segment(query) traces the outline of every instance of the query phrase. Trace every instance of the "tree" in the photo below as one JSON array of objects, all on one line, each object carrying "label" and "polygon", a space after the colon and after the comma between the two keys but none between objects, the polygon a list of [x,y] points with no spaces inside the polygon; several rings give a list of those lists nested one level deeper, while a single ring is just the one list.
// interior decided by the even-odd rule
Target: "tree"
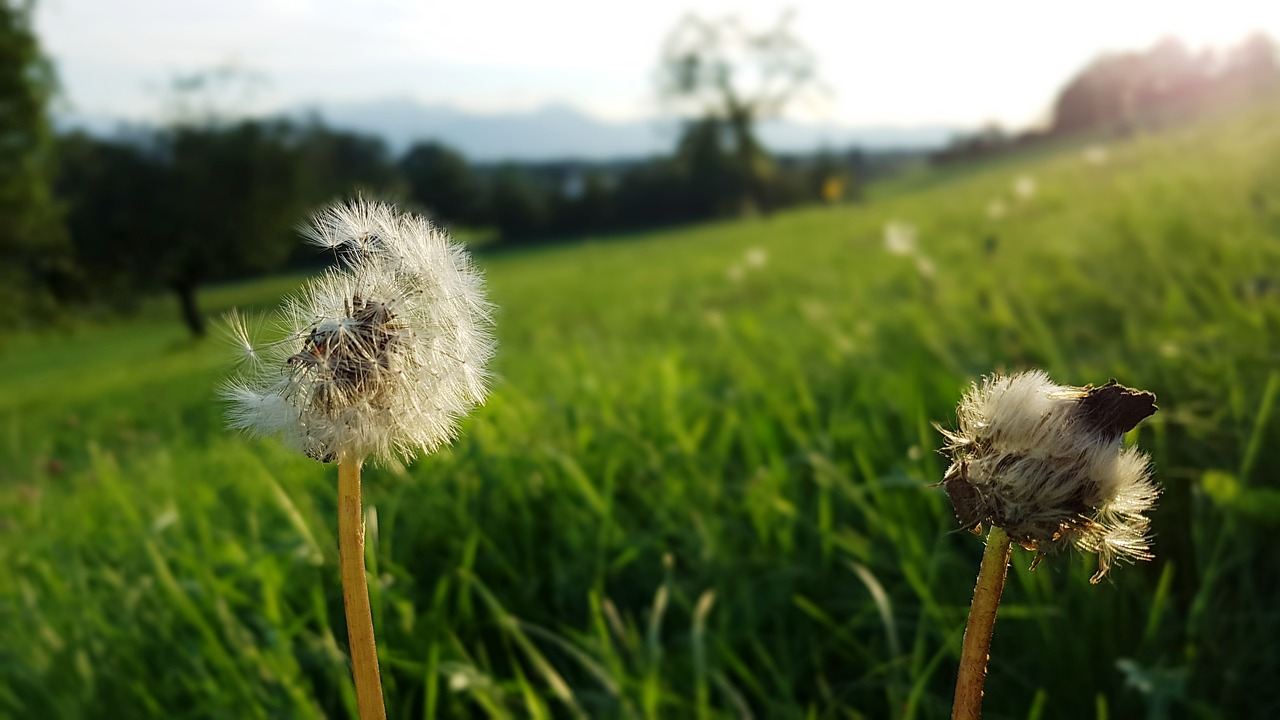
[{"label": "tree", "polygon": [[69,270],[69,255],[59,207],[52,190],[56,168],[54,140],[46,108],[56,85],[51,67],[41,56],[38,42],[31,28],[32,3],[21,0],[0,0],[0,301],[5,307],[22,309],[16,316],[23,317],[25,313],[52,310],[54,286]]},{"label": "tree", "polygon": [[77,258],[86,276],[105,292],[119,296],[159,287],[171,290],[178,299],[184,322],[196,336],[204,334],[204,318],[197,305],[196,288],[212,280],[279,267],[289,256],[296,243],[292,229],[307,207],[318,199],[310,190],[308,167],[301,162],[297,135],[288,124],[247,121],[224,127],[181,127],[128,141],[96,141],[82,136],[69,140],[67,159],[59,189],[68,204]]},{"label": "tree", "polygon": [[1057,97],[1054,108],[1053,133],[1060,134],[1088,130],[1117,129],[1123,132],[1186,120],[1207,109],[1254,102],[1267,96],[1280,82],[1280,62],[1275,44],[1264,35],[1254,34],[1224,53],[1205,49],[1194,53],[1178,40],[1165,38],[1146,51],[1107,55],[1097,59],[1070,80]]},{"label": "tree", "polygon": [[184,321],[195,335],[204,334],[203,319],[196,304],[196,288],[203,283],[236,273],[268,270],[279,266],[288,258],[295,244],[293,228],[313,199],[306,191],[305,167],[301,162],[288,124],[245,121],[226,128],[180,128],[174,131],[165,146],[170,164],[165,168],[167,185],[160,196],[169,202],[159,226],[166,230],[164,237],[150,237],[151,275],[177,294]]},{"label": "tree", "polygon": [[771,167],[770,159],[756,137],[756,125],[760,120],[778,116],[791,104],[816,88],[815,61],[805,46],[789,29],[793,14],[785,12],[772,29],[754,33],[733,17],[711,22],[690,14],[669,35],[663,49],[659,73],[659,92],[670,105],[679,111],[722,124],[731,136],[735,161],[746,182],[745,197],[763,209],[767,209],[765,187]]},{"label": "tree", "polygon": [[714,118],[705,118],[687,123],[677,147],[676,159],[685,177],[685,194],[695,214],[700,217],[713,217],[733,214],[741,210],[740,204],[751,192],[751,179],[738,162],[732,148],[733,140],[725,125]]},{"label": "tree", "polygon": [[402,177],[395,163],[391,160],[385,142],[378,137],[328,128],[315,122],[300,132],[301,162],[307,166],[308,195],[320,202],[328,201],[337,196],[346,196],[366,192],[378,195],[388,194],[395,195],[401,191]]},{"label": "tree", "polygon": [[423,206],[439,221],[449,223],[461,223],[475,220],[478,209],[479,188],[465,159],[457,152],[441,144],[433,142],[416,143],[399,162],[399,168],[408,182],[410,198]]},{"label": "tree", "polygon": [[517,166],[508,164],[498,169],[493,181],[489,198],[489,215],[505,241],[527,241],[544,233],[550,220],[549,198],[546,193],[526,171]]},{"label": "tree", "polygon": [[120,308],[130,307],[139,294],[141,275],[152,247],[159,244],[155,225],[156,214],[149,207],[166,192],[164,170],[154,145],[97,139],[81,131],[60,138],[61,163],[57,186],[58,196],[67,208],[67,228],[73,247],[78,279],[74,301],[95,303],[107,302]]},{"label": "tree", "polygon": [[1245,91],[1253,95],[1262,96],[1280,84],[1280,49],[1273,40],[1261,33],[1254,33],[1229,50],[1225,59],[1227,80],[1242,86]]},{"label": "tree", "polygon": [[1135,128],[1139,120],[1137,104],[1139,79],[1143,77],[1145,60],[1141,53],[1129,52],[1102,56],[1095,60],[1069,82],[1056,98],[1053,114],[1053,131],[1058,134],[1112,127],[1126,132]]}]

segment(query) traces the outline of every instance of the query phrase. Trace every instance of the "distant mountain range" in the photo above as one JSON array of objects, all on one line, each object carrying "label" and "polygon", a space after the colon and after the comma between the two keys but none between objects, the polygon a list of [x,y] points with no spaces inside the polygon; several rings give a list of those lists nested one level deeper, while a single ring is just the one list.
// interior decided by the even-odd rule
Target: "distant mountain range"
[{"label": "distant mountain range", "polygon": [[[295,119],[318,119],[328,126],[380,136],[396,155],[419,140],[436,140],[452,147],[472,161],[604,160],[643,157],[671,152],[677,133],[675,121],[654,119],[619,122],[601,121],[567,106],[551,105],[534,111],[499,114],[477,114],[444,105],[424,104],[402,97],[365,102],[307,105],[281,113]],[[868,150],[908,149],[918,150],[939,148],[959,132],[958,128],[939,126],[909,127],[853,127],[834,124],[809,124],[786,120],[763,121],[759,133],[764,144],[774,152],[801,153],[827,148],[841,150],[856,146]],[[67,114],[57,117],[58,127],[79,127],[96,134],[114,133],[122,123],[106,118]]]}]

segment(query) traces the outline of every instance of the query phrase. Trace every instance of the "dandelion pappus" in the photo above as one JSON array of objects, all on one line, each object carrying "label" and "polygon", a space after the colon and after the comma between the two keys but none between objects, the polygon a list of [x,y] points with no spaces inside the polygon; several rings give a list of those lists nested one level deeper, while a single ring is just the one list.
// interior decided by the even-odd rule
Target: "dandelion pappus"
[{"label": "dandelion pappus", "polygon": [[389,459],[438,448],[456,436],[458,420],[486,396],[486,364],[493,351],[490,310],[480,275],[460,247],[424,217],[401,213],[386,204],[358,201],[338,204],[318,212],[303,232],[308,241],[335,252],[335,267],[307,282],[301,293],[286,302],[280,314],[283,339],[256,346],[242,330],[233,334],[250,361],[222,392],[230,403],[230,424],[255,434],[276,435],[302,453],[322,461],[336,457]]}]

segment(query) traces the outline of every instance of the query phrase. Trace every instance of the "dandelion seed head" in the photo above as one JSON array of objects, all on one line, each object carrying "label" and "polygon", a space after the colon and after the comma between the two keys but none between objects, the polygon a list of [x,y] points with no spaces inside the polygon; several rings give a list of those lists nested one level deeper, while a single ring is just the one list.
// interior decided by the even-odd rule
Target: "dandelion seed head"
[{"label": "dandelion seed head", "polygon": [[465,691],[471,686],[471,679],[466,673],[460,672],[454,672],[449,675],[448,682],[449,689],[453,692],[458,693]]},{"label": "dandelion seed head", "polygon": [[1099,387],[1058,386],[1041,370],[1010,376],[991,376],[972,386],[957,408],[959,427],[955,432],[943,430],[952,462],[943,482],[962,526],[970,530],[987,523],[999,526],[1023,546],[1048,554],[1071,544],[1098,556],[1099,568],[1092,581],[1100,581],[1116,559],[1150,559],[1148,513],[1159,493],[1152,481],[1148,456],[1133,448],[1123,448],[1122,435],[1155,411],[1154,396],[1112,383]]},{"label": "dandelion seed head", "polygon": [[1091,145],[1083,151],[1082,156],[1085,162],[1092,165],[1103,165],[1107,163],[1109,159],[1109,153],[1106,147],[1099,145]]},{"label": "dandelion seed head", "polygon": [[915,254],[917,233],[916,228],[911,224],[899,221],[889,221],[884,227],[884,241],[885,247],[892,255],[907,256]]},{"label": "dandelion seed head", "polygon": [[917,255],[915,264],[917,271],[922,278],[926,280],[931,280],[935,278],[937,273],[937,268],[935,263],[928,257],[920,254]]},{"label": "dandelion seed head", "polygon": [[229,425],[260,435],[273,435],[300,451],[319,460],[408,457],[419,451],[431,452],[455,437],[460,418],[484,400],[487,390],[486,364],[492,355],[491,312],[480,277],[465,251],[423,218],[399,214],[391,205],[357,201],[333,205],[317,213],[302,234],[310,242],[338,253],[338,265],[308,282],[298,294],[286,300],[279,313],[280,340],[252,347],[261,361],[227,384],[222,394],[229,404]]},{"label": "dandelion seed head", "polygon": [[1038,189],[1038,184],[1034,177],[1027,175],[1021,175],[1014,180],[1013,189],[1015,195],[1022,200],[1028,200],[1035,196]]}]

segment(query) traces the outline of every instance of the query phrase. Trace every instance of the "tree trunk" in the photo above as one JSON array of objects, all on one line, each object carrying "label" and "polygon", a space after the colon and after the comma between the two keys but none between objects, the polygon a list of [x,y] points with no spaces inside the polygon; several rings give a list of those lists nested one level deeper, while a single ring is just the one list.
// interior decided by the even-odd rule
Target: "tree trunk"
[{"label": "tree trunk", "polygon": [[198,307],[195,284],[190,282],[180,282],[175,284],[173,288],[179,300],[182,317],[185,323],[195,337],[203,337],[205,333],[205,320]]},{"label": "tree trunk", "polygon": [[738,108],[730,111],[729,122],[734,138],[737,161],[746,183],[746,198],[761,215],[769,215],[768,199],[765,191],[763,178],[759,176],[756,160],[760,148],[753,131],[754,118],[750,110]]}]

